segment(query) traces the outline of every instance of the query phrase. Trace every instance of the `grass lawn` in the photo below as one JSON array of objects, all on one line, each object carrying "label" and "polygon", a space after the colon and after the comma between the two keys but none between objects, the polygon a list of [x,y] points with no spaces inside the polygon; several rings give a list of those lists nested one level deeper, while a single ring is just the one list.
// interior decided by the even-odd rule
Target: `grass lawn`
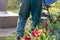
[{"label": "grass lawn", "polygon": [[8,11],[16,13],[18,13],[19,10],[17,9],[8,9]]},{"label": "grass lawn", "polygon": [[0,40],[16,40],[15,36],[9,36],[7,37],[0,37]]},{"label": "grass lawn", "polygon": [[10,36],[4,37],[0,37],[0,40],[16,40],[16,35],[14,33],[14,36]]}]

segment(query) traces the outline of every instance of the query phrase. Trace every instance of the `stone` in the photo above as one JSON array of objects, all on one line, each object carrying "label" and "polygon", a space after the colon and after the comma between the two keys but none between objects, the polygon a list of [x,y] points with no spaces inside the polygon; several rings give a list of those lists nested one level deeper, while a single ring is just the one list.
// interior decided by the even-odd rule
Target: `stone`
[{"label": "stone", "polygon": [[7,11],[8,5],[8,0],[0,0],[0,28],[4,28],[15,27],[17,26],[17,22],[18,16],[16,13],[9,12]]},{"label": "stone", "polygon": [[8,0],[0,0],[0,11],[6,11],[8,7]]},{"label": "stone", "polygon": [[0,28],[7,28],[12,27],[16,27],[17,25],[18,14],[6,11],[5,12],[1,11],[3,12],[0,12]]},{"label": "stone", "polygon": [[[14,36],[14,33],[16,33],[16,27],[12,27],[14,28],[6,28],[0,29],[0,37],[3,37]],[[8,40],[6,39],[0,39],[1,40]]]}]

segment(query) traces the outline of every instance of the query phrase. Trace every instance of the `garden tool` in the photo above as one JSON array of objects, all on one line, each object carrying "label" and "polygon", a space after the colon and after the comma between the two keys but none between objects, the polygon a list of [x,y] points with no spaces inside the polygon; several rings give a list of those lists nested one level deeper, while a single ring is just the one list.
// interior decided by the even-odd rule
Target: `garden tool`
[{"label": "garden tool", "polygon": [[[49,8],[50,7],[52,6],[49,6],[58,0],[43,0],[42,2],[42,6],[45,6],[46,8],[47,9],[43,8],[43,9],[47,10],[47,11],[49,14],[50,15]],[[50,16],[49,17],[52,18]]]}]

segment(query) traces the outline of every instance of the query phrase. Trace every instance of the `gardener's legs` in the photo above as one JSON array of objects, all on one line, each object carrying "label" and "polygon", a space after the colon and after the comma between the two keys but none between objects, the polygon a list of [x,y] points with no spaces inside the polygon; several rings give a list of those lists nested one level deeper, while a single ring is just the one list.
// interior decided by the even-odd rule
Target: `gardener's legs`
[{"label": "gardener's legs", "polygon": [[42,10],[42,0],[31,0],[31,4],[32,16],[32,25],[31,29],[33,30],[35,27],[39,25],[40,21],[41,14]]},{"label": "gardener's legs", "polygon": [[24,36],[25,26],[27,20],[30,14],[30,1],[28,0],[21,0],[20,3],[20,8],[18,21],[17,26],[17,31],[16,29],[17,35],[18,36],[23,37]]}]

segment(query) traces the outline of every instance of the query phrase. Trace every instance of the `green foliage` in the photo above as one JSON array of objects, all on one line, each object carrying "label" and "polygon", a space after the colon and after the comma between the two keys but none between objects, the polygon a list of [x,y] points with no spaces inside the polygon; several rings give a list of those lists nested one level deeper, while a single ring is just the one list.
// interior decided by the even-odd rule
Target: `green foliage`
[{"label": "green foliage", "polygon": [[9,36],[7,37],[0,37],[0,40],[16,40],[16,36]]},{"label": "green foliage", "polygon": [[16,12],[17,13],[19,8],[20,0],[8,0],[8,10],[12,12]]},{"label": "green foliage", "polygon": [[59,8],[60,8],[60,2],[57,2],[56,6]]},{"label": "green foliage", "polygon": [[14,8],[13,9],[20,7],[19,6],[20,1],[18,0],[8,0],[8,8],[12,8],[10,9]]}]

